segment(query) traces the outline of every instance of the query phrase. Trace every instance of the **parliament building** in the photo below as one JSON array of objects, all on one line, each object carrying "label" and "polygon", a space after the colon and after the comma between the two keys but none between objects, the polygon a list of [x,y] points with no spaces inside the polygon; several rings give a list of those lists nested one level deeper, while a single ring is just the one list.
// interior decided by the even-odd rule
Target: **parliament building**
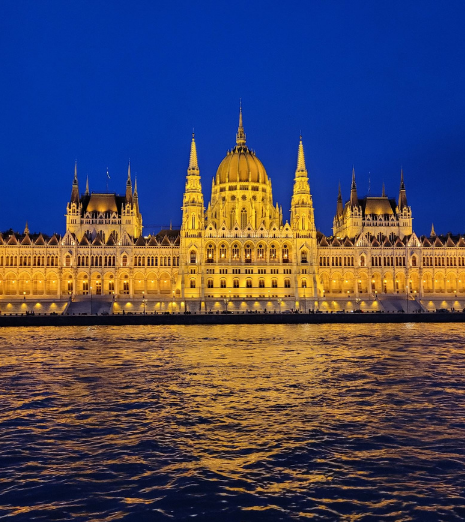
[{"label": "parliament building", "polygon": [[66,230],[63,236],[30,235],[27,225],[23,234],[0,234],[0,312],[8,312],[24,306],[45,312],[81,313],[90,302],[91,313],[107,310],[114,313],[193,312],[316,310],[323,311],[355,310],[416,311],[463,307],[465,300],[465,240],[463,236],[436,235],[433,228],[429,237],[418,237],[412,230],[412,211],[409,206],[402,171],[398,199],[385,195],[384,187],[381,196],[359,196],[353,169],[349,199],[344,203],[339,189],[331,237],[316,231],[312,198],[301,137],[299,141],[291,207],[290,222],[283,222],[282,208],[273,200],[272,185],[263,164],[246,143],[241,110],[235,145],[220,163],[212,183],[211,200],[205,205],[194,134],[192,138],[182,208],[181,230],[164,230],[155,235],[144,236],[136,180],[133,187],[130,165],[124,194],[90,192],[88,181],[84,193],[80,193],[76,166],[69,203],[66,208]]}]

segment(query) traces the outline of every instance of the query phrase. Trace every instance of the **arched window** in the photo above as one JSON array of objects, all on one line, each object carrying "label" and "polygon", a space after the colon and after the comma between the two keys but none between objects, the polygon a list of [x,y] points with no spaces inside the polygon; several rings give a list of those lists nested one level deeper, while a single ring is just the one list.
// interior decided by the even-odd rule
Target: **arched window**
[{"label": "arched window", "polygon": [[307,253],[306,251],[302,251],[301,258],[301,262],[303,263],[307,263],[308,261],[307,257]]},{"label": "arched window", "polygon": [[244,250],[245,260],[246,263],[250,263],[252,260],[252,249],[250,245],[247,245]]},{"label": "arched window", "polygon": [[196,228],[196,221],[195,214],[192,214],[191,221],[191,228],[194,229]]},{"label": "arched window", "polygon": [[207,288],[213,288],[213,279],[208,279],[207,282]]},{"label": "arched window", "polygon": [[213,245],[209,244],[207,248],[207,254],[206,252],[207,258],[207,263],[213,263],[214,261],[214,249]]},{"label": "arched window", "polygon": [[190,263],[196,263],[196,254],[195,250],[191,250],[190,255]]},{"label": "arched window", "polygon": [[240,245],[234,244],[232,250],[232,254],[233,260],[239,260],[240,253],[239,246]]},{"label": "arched window", "polygon": [[366,265],[365,255],[362,255],[360,259],[360,265],[361,267],[365,267]]},{"label": "arched window", "polygon": [[196,283],[195,279],[191,279],[190,282],[190,288],[194,288],[192,289],[196,288]]},{"label": "arched window", "polygon": [[250,278],[246,280],[246,287],[248,288],[252,288],[252,281]]},{"label": "arched window", "polygon": [[220,247],[220,258],[221,260],[225,260],[226,259],[226,255],[227,251],[226,250],[226,245],[222,244]]},{"label": "arched window", "polygon": [[302,288],[307,288],[307,283],[306,279],[302,279]]},{"label": "arched window", "polygon": [[70,255],[66,255],[65,260],[65,265],[66,267],[70,267],[71,265],[71,257]]},{"label": "arched window", "polygon": [[272,243],[270,250],[270,260],[276,260],[276,246],[273,244]]},{"label": "arched window", "polygon": [[291,284],[290,283],[290,279],[286,278],[284,281],[284,287],[286,288],[290,288]]},{"label": "arched window", "polygon": [[412,266],[415,267],[417,266],[417,259],[415,255],[413,256],[412,257]]},{"label": "arched window", "polygon": [[277,279],[272,279],[272,288],[277,288],[278,284],[277,286]]},{"label": "arched window", "polygon": [[264,279],[260,279],[259,282],[259,288],[263,288],[265,287],[265,283]]},{"label": "arched window", "polygon": [[260,260],[264,260],[265,256],[264,246],[261,244],[258,245],[257,254],[257,259]]},{"label": "arched window", "polygon": [[122,266],[125,267],[127,266],[127,261],[128,259],[126,255],[123,255],[122,258]]},{"label": "arched window", "polygon": [[239,279],[235,278],[233,281],[233,287],[235,288],[239,288]]},{"label": "arched window", "polygon": [[288,263],[289,261],[289,249],[287,245],[285,245],[282,250],[282,259],[284,263]]},{"label": "arched window", "polygon": [[224,278],[220,280],[220,288],[226,288],[226,281]]},{"label": "arched window", "polygon": [[246,228],[247,224],[247,212],[245,208],[244,207],[241,211],[241,228],[244,229]]}]

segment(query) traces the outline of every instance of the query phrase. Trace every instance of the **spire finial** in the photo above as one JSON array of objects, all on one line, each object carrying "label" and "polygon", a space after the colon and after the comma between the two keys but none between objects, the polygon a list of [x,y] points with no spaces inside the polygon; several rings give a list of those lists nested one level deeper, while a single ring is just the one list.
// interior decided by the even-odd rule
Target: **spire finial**
[{"label": "spire finial", "polygon": [[351,191],[350,198],[350,203],[352,207],[357,206],[359,205],[357,192],[355,174],[355,169],[353,164],[352,175]]},{"label": "spire finial", "polygon": [[86,181],[86,190],[85,194],[88,195],[89,195],[89,179],[87,174]]},{"label": "spire finial", "polygon": [[127,181],[127,185],[132,185],[131,178],[131,171],[130,158],[128,161],[128,172]]},{"label": "spire finial", "polygon": [[355,188],[356,186],[355,173],[355,169],[353,164],[352,175],[352,183],[351,188]]},{"label": "spire finial", "polygon": [[430,235],[431,237],[435,237],[436,235],[434,227],[434,224],[432,224],[431,232]]},{"label": "spire finial", "polygon": [[24,236],[25,235],[29,234],[28,221],[26,221],[24,232]]},{"label": "spire finial", "polygon": [[246,142],[246,137],[243,126],[242,111],[242,103],[240,98],[240,101],[239,123],[238,130],[236,136],[236,144],[239,146],[244,146]]},{"label": "spire finial", "polygon": [[138,196],[137,187],[137,175],[136,173],[135,179],[134,192],[134,196],[136,197]]},{"label": "spire finial", "polygon": [[382,188],[382,197],[386,197],[385,189],[385,185],[383,181]]},{"label": "spire finial", "polygon": [[75,161],[74,177],[74,183],[77,183],[77,158]]},{"label": "spire finial", "polygon": [[192,174],[197,175],[199,174],[199,169],[198,165],[197,152],[196,148],[195,135],[193,131],[192,136],[190,154],[188,170],[188,174]]},{"label": "spire finial", "polygon": [[304,152],[302,140],[302,136],[300,136],[299,142],[298,153],[298,157],[296,173],[305,173],[306,175],[306,169]]}]

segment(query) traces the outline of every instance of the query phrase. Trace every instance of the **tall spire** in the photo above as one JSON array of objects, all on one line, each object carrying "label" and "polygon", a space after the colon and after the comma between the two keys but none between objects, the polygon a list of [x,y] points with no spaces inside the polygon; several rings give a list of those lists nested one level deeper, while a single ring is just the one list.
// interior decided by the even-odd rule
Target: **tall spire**
[{"label": "tall spire", "polygon": [[401,177],[399,195],[398,203],[398,207],[401,211],[406,207],[408,206],[407,201],[406,191],[404,182],[403,171],[402,166],[401,169]]},{"label": "tall spire", "polygon": [[29,231],[28,222],[26,221],[24,232],[24,236],[25,235],[29,234]]},{"label": "tall spire", "polygon": [[305,162],[304,150],[303,148],[302,137],[300,134],[300,138],[298,150],[298,156],[297,165],[296,176],[297,176],[299,172],[301,176],[307,176],[307,172]]},{"label": "tall spire", "polygon": [[242,108],[241,99],[240,102],[239,123],[238,130],[236,136],[236,145],[239,146],[244,146],[246,143],[246,137],[243,126],[242,113]]},{"label": "tall spire", "polygon": [[72,190],[71,197],[70,199],[71,203],[75,203],[78,204],[79,200],[79,190],[78,186],[77,169],[77,159],[75,162],[74,177],[72,186]]},{"label": "tall spire", "polygon": [[195,135],[193,131],[192,136],[191,147],[190,151],[189,164],[188,171],[188,175],[193,175],[191,174],[197,175],[199,174],[199,170],[198,163],[196,146],[195,139]]},{"label": "tall spire", "polygon": [[432,237],[436,237],[435,229],[434,228],[434,224],[432,224],[432,226],[430,236]]},{"label": "tall spire", "polygon": [[342,200],[341,185],[339,181],[338,193],[337,204],[337,209],[336,216],[339,217],[343,215],[343,204]]},{"label": "tall spire", "polygon": [[353,165],[352,174],[352,182],[351,186],[350,203],[352,207],[357,206],[358,206],[358,198],[356,185],[355,174],[355,170]]},{"label": "tall spire", "polygon": [[132,190],[131,171],[130,163],[130,159],[129,158],[128,165],[128,173],[126,187],[126,203],[132,203],[132,195],[133,197]]},{"label": "tall spire", "polygon": [[386,197],[385,189],[385,185],[383,181],[382,188],[382,197]]},{"label": "tall spire", "polygon": [[86,183],[86,190],[85,194],[88,195],[89,195],[89,179],[87,174]]},{"label": "tall spire", "polygon": [[138,197],[137,184],[137,173],[135,177],[134,193],[134,197]]}]

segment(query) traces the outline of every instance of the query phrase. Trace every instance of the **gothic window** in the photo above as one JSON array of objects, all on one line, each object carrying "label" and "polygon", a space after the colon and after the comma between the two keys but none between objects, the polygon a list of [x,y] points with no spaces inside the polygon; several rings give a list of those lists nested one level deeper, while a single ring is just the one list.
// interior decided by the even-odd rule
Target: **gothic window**
[{"label": "gothic window", "polygon": [[415,267],[417,266],[417,260],[415,255],[413,256],[412,257],[412,266]]},{"label": "gothic window", "polygon": [[284,287],[286,288],[290,288],[291,284],[290,286],[290,279],[286,278],[284,281]]},{"label": "gothic window", "polygon": [[196,228],[196,221],[195,214],[192,214],[191,221],[191,228],[194,229]]},{"label": "gothic window", "polygon": [[125,255],[123,255],[122,260],[122,266],[125,267],[127,266],[127,256]]},{"label": "gothic window", "polygon": [[271,245],[270,252],[270,260],[276,260],[276,249],[275,245]]},{"label": "gothic window", "polygon": [[265,256],[264,248],[262,244],[260,244],[258,245],[257,256],[258,260],[264,260]]},{"label": "gothic window", "polygon": [[233,280],[233,287],[235,288],[239,288],[239,278],[238,280],[237,278]]},{"label": "gothic window", "polygon": [[220,280],[220,288],[226,288],[226,281],[224,278]]},{"label": "gothic window", "polygon": [[282,258],[284,263],[288,263],[289,261],[289,249],[287,245],[285,245],[282,250]]},{"label": "gothic window", "polygon": [[263,288],[265,287],[265,283],[264,279],[260,279],[259,282],[259,288]]},{"label": "gothic window", "polygon": [[277,279],[272,279],[272,288],[277,288],[278,284],[277,286]]},{"label": "gothic window", "polygon": [[308,261],[307,257],[307,253],[306,251],[302,251],[301,258],[301,262],[303,263],[307,263]]},{"label": "gothic window", "polygon": [[360,259],[360,265],[361,267],[365,267],[366,262],[365,257],[363,254]]},{"label": "gothic window", "polygon": [[213,279],[208,279],[207,282],[207,288],[213,288]]},{"label": "gothic window", "polygon": [[252,288],[252,281],[250,278],[246,280],[246,287],[248,288]]},{"label": "gothic window", "polygon": [[207,262],[210,263],[214,262],[214,249],[213,245],[209,244],[207,248]]},{"label": "gothic window", "polygon": [[234,260],[239,260],[240,253],[238,245],[233,245],[232,252],[233,261]]},{"label": "gothic window", "polygon": [[196,288],[196,283],[195,279],[191,279],[190,282],[190,288]]},{"label": "gothic window", "polygon": [[223,260],[227,259],[226,258],[226,247],[223,243],[220,247],[220,258]]},{"label": "gothic window", "polygon": [[247,224],[247,212],[245,208],[244,207],[241,211],[241,228],[244,229],[246,228]]},{"label": "gothic window", "polygon": [[191,250],[190,255],[190,263],[196,263],[196,254],[195,250]]},{"label": "gothic window", "polygon": [[307,283],[306,279],[303,279],[302,282],[302,288],[307,288]]},{"label": "gothic window", "polygon": [[245,257],[245,261],[250,263],[252,259],[252,249],[250,245],[249,245],[247,246],[246,246],[244,251]]}]

